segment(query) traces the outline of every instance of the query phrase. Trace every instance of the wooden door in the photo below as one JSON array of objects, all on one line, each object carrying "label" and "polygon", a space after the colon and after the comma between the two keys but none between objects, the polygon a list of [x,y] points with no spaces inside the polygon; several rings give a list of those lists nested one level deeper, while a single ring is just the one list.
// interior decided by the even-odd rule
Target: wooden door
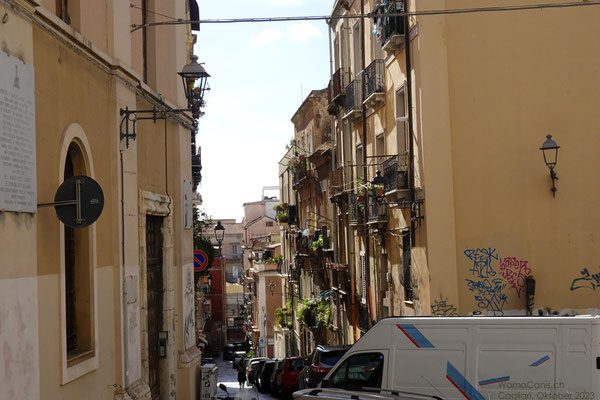
[{"label": "wooden door", "polygon": [[146,247],[147,269],[147,318],[148,334],[149,386],[151,390],[152,399],[160,399],[160,393],[159,348],[159,341],[158,336],[162,326],[162,300],[163,296],[162,261],[162,251],[163,243],[161,229],[163,218],[149,215],[146,218]]}]

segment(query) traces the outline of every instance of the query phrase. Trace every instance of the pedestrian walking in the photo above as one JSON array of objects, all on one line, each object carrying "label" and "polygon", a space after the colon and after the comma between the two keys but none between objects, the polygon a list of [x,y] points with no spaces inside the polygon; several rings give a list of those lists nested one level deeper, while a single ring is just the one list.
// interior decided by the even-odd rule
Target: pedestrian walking
[{"label": "pedestrian walking", "polygon": [[242,359],[239,363],[237,368],[238,370],[238,377],[237,377],[239,384],[241,390],[244,386],[246,381],[246,373],[244,364],[244,359]]}]

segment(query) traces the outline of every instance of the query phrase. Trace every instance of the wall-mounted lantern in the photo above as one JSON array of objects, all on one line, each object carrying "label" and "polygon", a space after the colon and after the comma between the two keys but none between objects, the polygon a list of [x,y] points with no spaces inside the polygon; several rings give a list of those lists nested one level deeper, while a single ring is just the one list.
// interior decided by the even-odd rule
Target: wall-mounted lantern
[{"label": "wall-mounted lantern", "polygon": [[190,63],[184,66],[181,72],[178,72],[182,79],[186,98],[188,102],[188,107],[193,114],[195,118],[199,118],[200,108],[203,104],[204,100],[203,100],[206,90],[211,90],[208,86],[208,79],[209,75],[201,64],[197,62],[198,57],[192,54]]},{"label": "wall-mounted lantern", "polygon": [[558,178],[554,170],[557,160],[558,149],[560,148],[554,140],[552,140],[552,135],[547,135],[546,140],[540,148],[542,150],[544,159],[546,165],[550,171],[550,175],[552,182],[552,186],[551,190],[554,198],[556,191],[555,182]]}]

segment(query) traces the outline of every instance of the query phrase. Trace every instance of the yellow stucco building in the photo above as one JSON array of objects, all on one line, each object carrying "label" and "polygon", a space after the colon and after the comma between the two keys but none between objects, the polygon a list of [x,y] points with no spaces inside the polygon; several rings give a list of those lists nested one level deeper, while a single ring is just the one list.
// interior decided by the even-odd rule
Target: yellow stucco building
[{"label": "yellow stucco building", "polygon": [[[2,13],[0,65],[3,126],[0,130],[2,169],[0,186],[0,337],[3,365],[0,369],[1,398],[32,399],[197,398],[200,359],[194,324],[193,254],[191,212],[193,178],[190,146],[196,131],[191,113],[171,113],[167,111],[188,108],[179,72],[189,62],[194,39],[189,26],[149,27],[133,30],[131,26],[152,23],[160,13],[187,20],[197,7],[195,1],[134,2],[102,1],[6,0]],[[90,204],[104,203],[100,217],[89,226],[72,228],[60,222],[53,207],[40,206],[54,201],[57,188],[71,177],[83,175],[95,179],[104,195],[90,200]],[[142,119],[154,113],[123,115],[122,110],[159,110],[156,121]],[[135,125],[136,137],[123,138],[122,133],[131,134]]]},{"label": "yellow stucco building", "polygon": [[[353,342],[376,321],[388,315],[530,315],[598,313],[600,276],[595,245],[599,234],[593,205],[598,195],[594,182],[598,96],[598,29],[599,6],[588,2],[550,3],[539,1],[449,1],[335,0],[329,24],[331,32],[331,78],[328,94],[331,129],[329,174],[319,190],[331,200],[333,268],[322,283],[332,286],[337,298],[342,300],[347,342]],[[545,162],[541,149],[549,134],[558,146],[558,163]],[[296,202],[311,201],[298,189]],[[316,158],[326,154],[312,149],[306,156]],[[310,176],[321,164],[307,163]],[[279,171],[282,177],[295,172],[289,167]],[[288,193],[292,184],[283,182],[282,193]],[[344,323],[337,321],[332,330],[344,329]],[[295,267],[292,247],[288,262]],[[349,285],[337,283],[336,273]],[[298,220],[300,230],[311,227]],[[551,173],[561,179],[552,181]]]}]

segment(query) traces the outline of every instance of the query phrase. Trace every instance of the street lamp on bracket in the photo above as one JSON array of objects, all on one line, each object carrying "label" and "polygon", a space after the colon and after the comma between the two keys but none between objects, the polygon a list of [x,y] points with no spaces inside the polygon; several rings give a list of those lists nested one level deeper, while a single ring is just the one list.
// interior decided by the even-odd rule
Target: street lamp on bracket
[{"label": "street lamp on bracket", "polygon": [[136,122],[139,120],[150,120],[154,121],[167,119],[170,115],[175,114],[190,112],[195,120],[202,115],[200,109],[204,104],[204,96],[207,90],[210,90],[208,83],[209,76],[202,64],[197,62],[198,57],[194,55],[190,56],[191,62],[183,67],[182,71],[177,73],[182,77],[187,104],[187,108],[181,109],[159,109],[155,107],[145,110],[138,110],[120,109],[120,114],[122,118],[120,125],[120,140],[125,139],[126,148],[128,148],[130,140],[136,140]]},{"label": "street lamp on bracket", "polygon": [[218,244],[219,248],[219,252],[222,256],[221,252],[221,249],[222,243],[224,239],[224,235],[225,229],[221,223],[221,221],[218,221],[214,228],[214,230],[215,238]]},{"label": "street lamp on bracket", "polygon": [[552,186],[551,190],[554,198],[557,190],[555,185],[555,181],[559,179],[558,178],[554,170],[557,160],[558,149],[560,148],[554,140],[552,140],[552,135],[546,135],[546,140],[540,148],[542,151],[544,159],[546,165],[550,171],[550,175],[552,182]]},{"label": "street lamp on bracket", "polygon": [[197,56],[193,55],[190,63],[184,66],[181,72],[178,72],[182,79],[186,98],[188,102],[188,107],[192,112],[195,118],[200,117],[200,109],[203,105],[205,92],[210,89],[208,86],[208,79],[210,76],[206,71],[202,64],[197,62],[198,58]]}]

